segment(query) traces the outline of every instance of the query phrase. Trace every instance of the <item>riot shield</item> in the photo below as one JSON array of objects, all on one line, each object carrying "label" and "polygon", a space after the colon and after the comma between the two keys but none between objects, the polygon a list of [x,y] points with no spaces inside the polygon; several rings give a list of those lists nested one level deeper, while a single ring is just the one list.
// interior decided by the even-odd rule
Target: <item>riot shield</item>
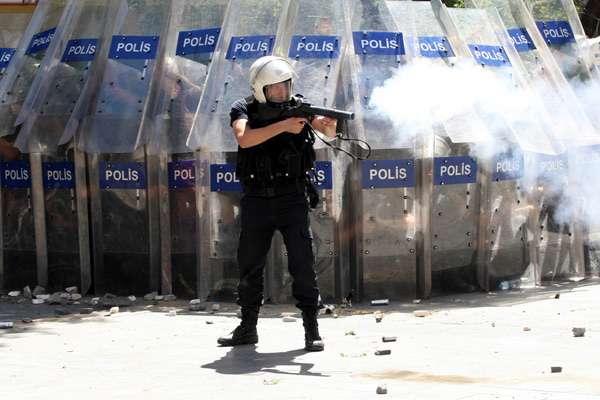
[{"label": "riot shield", "polygon": [[143,126],[146,121],[145,111],[153,106],[155,99],[150,89],[155,78],[157,67],[160,62],[159,56],[164,44],[160,35],[166,29],[169,10],[168,5],[157,1],[148,0],[139,2],[128,2],[124,17],[114,27],[104,67],[100,74],[98,86],[92,96],[89,112],[82,120],[82,129],[87,134],[79,136],[78,145],[88,153],[132,153],[148,141],[148,126]]},{"label": "riot shield", "polygon": [[[2,80],[13,56],[32,16],[31,13],[0,12],[0,81]],[[36,276],[32,274],[32,278],[21,278],[17,279],[13,282],[4,282],[4,271],[5,266],[4,255],[4,229],[0,228],[0,287],[11,287],[18,288],[22,282],[28,279],[33,282]],[[1,160],[6,161],[11,158],[16,152],[10,142],[0,138],[0,145],[2,148]],[[4,227],[5,218],[4,213],[2,188],[0,188],[0,227]]]},{"label": "riot shield", "polygon": [[[494,129],[494,151],[479,153],[479,178],[481,193],[479,232],[477,244],[477,258],[479,283],[483,290],[494,290],[503,282],[523,279],[530,285],[533,281],[533,270],[530,266],[530,262],[527,243],[527,225],[528,209],[525,199],[525,190],[522,180],[525,166],[522,150],[534,147],[522,139],[519,141],[513,127],[520,125],[509,116],[503,116],[507,122]],[[459,38],[469,49],[476,63],[507,87],[514,84],[517,80],[509,74],[514,74],[511,54],[500,62],[487,54],[495,54],[498,58],[506,53],[505,44],[499,40],[484,13],[460,13],[453,10],[448,11]],[[481,114],[488,125],[495,125],[499,117],[485,112]],[[490,92],[490,97],[498,94]]]},{"label": "riot shield", "polygon": [[11,62],[5,72],[5,77],[0,82],[0,136],[12,135],[14,131],[14,124],[40,65],[48,49],[57,45],[52,39],[56,36],[60,36],[64,25],[60,24],[61,17],[68,18],[67,13],[62,14],[69,0],[45,0],[40,1],[21,40],[19,47],[12,56]]},{"label": "riot shield", "polygon": [[118,294],[139,294],[159,289],[159,232],[157,168],[157,157],[145,151],[151,128],[149,110],[153,108],[156,97],[151,89],[157,76],[165,44],[164,39],[169,20],[170,4],[157,0],[127,1],[120,2],[114,22],[108,25],[104,34],[107,43],[100,50],[90,78],[83,89],[84,99],[80,99],[60,142],[65,143],[75,131],[68,126],[79,128],[76,139],[77,147],[87,153],[90,198],[95,292],[100,293],[107,291]]},{"label": "riot shield", "polygon": [[240,228],[240,207],[241,187],[235,175],[236,140],[231,132],[229,117],[230,107],[235,100],[248,96],[248,71],[251,64],[259,57],[272,54],[277,42],[282,39],[289,4],[288,0],[248,1],[233,0],[229,4],[206,80],[204,91],[199,104],[187,142],[189,148],[196,151],[196,185],[197,260],[198,264],[197,285],[198,298],[206,298],[234,300],[239,276],[236,257]]},{"label": "riot shield", "polygon": [[[588,63],[585,50],[587,39],[574,4],[571,0],[546,0],[542,1],[523,1],[529,9],[541,36],[548,46],[558,65],[565,77],[575,89],[579,97],[593,96],[600,88],[600,76],[597,69]],[[596,127],[600,126],[600,119],[592,102],[582,101],[586,113]]]},{"label": "riot shield", "polygon": [[355,232],[352,271],[352,288],[359,300],[384,298],[395,299],[414,298],[416,293],[417,274],[417,237],[418,203],[416,198],[417,174],[415,142],[410,135],[405,135],[388,115],[381,114],[371,102],[374,92],[383,86],[396,70],[405,66],[409,61],[412,49],[408,44],[413,35],[412,20],[406,20],[405,24],[398,26],[388,3],[375,1],[356,1],[350,25],[352,41],[347,53],[348,67],[344,78],[351,86],[350,105],[356,113],[356,119],[348,125],[354,137],[367,141],[373,149],[370,159],[353,163],[351,187],[345,195],[351,198],[354,216],[348,229]]},{"label": "riot shield", "polygon": [[600,165],[600,145],[583,147],[572,151],[569,158],[575,178],[576,188],[569,193],[576,194],[581,211],[579,227],[583,232],[583,244],[585,271],[587,276],[600,276],[600,218],[597,212],[597,202],[600,197],[599,187],[597,183],[597,172]]},{"label": "riot shield", "polygon": [[[13,146],[17,130],[13,125],[47,49],[56,45],[52,40],[55,35],[59,35],[62,28],[58,21],[67,18],[63,13],[67,1],[40,1],[16,49],[11,52],[10,63],[2,67],[3,77],[0,81],[0,131],[2,150],[2,189],[0,193],[0,225],[2,241],[0,260],[0,286],[15,288],[21,288],[25,285],[47,285],[47,278],[43,271],[37,270],[35,227],[37,220],[34,216],[32,200],[32,168],[27,157],[21,156]],[[12,25],[7,25],[5,35],[7,39],[13,36],[8,33]],[[24,23],[24,18],[16,18],[14,23]],[[1,25],[0,32],[4,32],[5,25]]]},{"label": "riot shield", "polygon": [[157,100],[153,118],[152,136],[149,145],[150,151],[159,155],[159,174],[161,249],[161,284],[163,293],[174,293],[179,296],[190,297],[196,295],[197,269],[197,231],[195,182],[197,178],[194,154],[185,144],[202,94],[209,67],[218,41],[227,4],[227,0],[206,0],[202,1],[176,0],[171,3],[171,15],[166,42],[164,65],[158,80]]},{"label": "riot shield", "polygon": [[[471,7],[485,8],[492,6],[496,8],[520,62],[518,66],[522,69],[522,73],[526,83],[538,92],[542,98],[542,104],[551,120],[551,124],[556,132],[556,139],[567,142],[571,145],[584,145],[597,142],[598,134],[592,125],[593,118],[586,115],[583,105],[568,82],[556,61],[546,41],[538,29],[529,11],[521,0],[476,0],[468,2]],[[487,14],[496,14],[496,11],[490,9]],[[572,134],[573,130],[579,133],[575,138]]]}]

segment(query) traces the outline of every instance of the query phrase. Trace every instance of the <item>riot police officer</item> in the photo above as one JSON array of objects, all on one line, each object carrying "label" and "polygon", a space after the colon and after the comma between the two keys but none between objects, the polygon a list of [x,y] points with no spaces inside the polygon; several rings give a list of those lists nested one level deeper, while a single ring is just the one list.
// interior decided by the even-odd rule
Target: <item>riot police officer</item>
[{"label": "riot police officer", "polygon": [[266,56],[255,61],[250,68],[249,80],[253,95],[234,102],[230,113],[231,125],[238,144],[237,166],[236,173],[244,192],[241,202],[241,231],[237,257],[240,271],[240,281],[238,287],[238,303],[241,307],[242,322],[230,335],[218,339],[218,343],[224,346],[232,346],[258,343],[258,337],[256,328],[259,309],[263,300],[263,278],[266,259],[275,230],[281,231],[287,249],[289,272],[293,279],[292,292],[302,313],[305,336],[305,350],[310,351],[323,351],[324,345],[319,334],[317,320],[319,301],[319,294],[314,267],[314,258],[309,220],[309,200],[307,196],[311,188],[310,171],[314,169],[315,153],[313,148],[314,138],[313,128],[329,137],[335,137],[337,121],[329,117],[315,116],[309,119],[279,117],[277,112],[295,100],[292,94],[295,74],[292,64],[286,58]]}]

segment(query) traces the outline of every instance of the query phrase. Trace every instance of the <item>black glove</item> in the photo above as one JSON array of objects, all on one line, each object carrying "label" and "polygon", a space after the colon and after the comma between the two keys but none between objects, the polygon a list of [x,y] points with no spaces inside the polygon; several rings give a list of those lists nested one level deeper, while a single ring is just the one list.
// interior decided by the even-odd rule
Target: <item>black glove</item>
[{"label": "black glove", "polygon": [[317,206],[320,200],[318,193],[315,187],[313,182],[309,181],[307,184],[307,193],[309,201],[310,208],[315,209]]}]

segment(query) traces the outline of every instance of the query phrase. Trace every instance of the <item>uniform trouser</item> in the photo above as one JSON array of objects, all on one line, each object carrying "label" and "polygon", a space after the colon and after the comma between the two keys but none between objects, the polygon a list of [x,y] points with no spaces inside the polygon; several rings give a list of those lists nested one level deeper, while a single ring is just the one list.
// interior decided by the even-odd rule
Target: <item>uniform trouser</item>
[{"label": "uniform trouser", "polygon": [[294,193],[271,197],[265,197],[249,195],[244,195],[241,201],[241,216],[242,224],[238,252],[238,263],[240,270],[240,281],[238,287],[238,304],[243,307],[258,307],[262,304],[263,296],[263,285],[264,269],[267,256],[275,230],[279,230],[282,234],[288,255],[288,266],[290,274],[293,278],[292,293],[297,302],[296,306],[303,310],[315,310],[318,306],[319,294],[314,267],[314,258],[308,212],[309,208],[306,195],[302,193]]}]

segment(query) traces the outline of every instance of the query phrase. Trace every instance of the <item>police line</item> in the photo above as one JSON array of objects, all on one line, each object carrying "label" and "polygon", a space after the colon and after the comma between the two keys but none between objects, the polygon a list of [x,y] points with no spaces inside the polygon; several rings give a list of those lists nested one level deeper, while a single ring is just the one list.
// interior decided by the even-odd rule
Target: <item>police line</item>
[{"label": "police line", "polygon": [[[363,189],[375,189],[397,187],[415,187],[415,160],[362,160],[361,164]],[[469,157],[439,157],[434,159],[436,184],[441,185],[468,183],[476,183],[478,167],[475,160]],[[146,188],[146,177],[143,163],[104,163],[102,167],[101,180],[103,188]],[[230,191],[235,192],[241,191],[240,183],[235,174],[235,164],[209,164],[209,180],[201,168],[201,186],[208,186],[212,192]],[[525,162],[522,154],[516,155],[498,155],[492,162],[493,180],[515,180],[524,177]],[[196,186],[196,168],[194,159],[187,161],[176,161],[169,163],[169,187],[173,189]],[[62,186],[74,187],[74,171],[72,162],[44,163],[45,174],[44,179],[47,188]],[[18,161],[2,162],[2,186],[7,187],[27,187],[30,183],[30,171],[28,162]],[[568,166],[564,156],[547,156],[536,159],[538,163],[531,165],[539,174],[566,173]],[[333,184],[332,165],[330,161],[317,162],[315,175],[322,188],[331,188]]]},{"label": "police line", "polygon": [[[481,170],[489,170],[494,181],[521,179],[529,171],[541,171],[545,174],[566,174],[569,167],[564,156],[526,160],[522,153],[497,155],[491,160],[478,160],[468,155],[433,158],[433,182],[435,186],[443,186],[476,183]],[[370,31],[355,30],[347,39],[338,34],[290,35],[289,51],[285,54],[293,60],[320,59],[330,62],[341,57],[343,39],[350,41],[355,56],[388,55],[399,57],[406,54],[406,32],[387,32],[374,29]],[[243,62],[273,52],[278,39],[275,34],[243,35],[234,34],[222,39],[223,27],[216,25],[199,29],[191,27],[177,28],[175,54],[192,60],[199,55],[212,56],[220,40],[224,40],[222,57],[231,62]],[[167,170],[168,188],[173,190],[194,188],[215,194],[241,192],[240,181],[235,174],[235,164],[222,160],[206,162],[200,166],[200,159],[193,160],[170,156]],[[115,34],[108,37],[107,58],[119,64],[114,70],[125,75],[132,71],[139,72],[140,80],[151,78],[146,72],[151,61],[162,62],[162,49],[167,39],[164,31],[159,34]],[[363,190],[383,190],[391,188],[414,188],[419,186],[419,159],[412,154],[404,158],[386,157],[382,159],[361,161],[357,164],[361,177],[360,184]],[[99,160],[97,175],[90,175],[101,191],[116,191],[116,196],[127,197],[117,191],[122,189],[153,190],[152,171],[147,161],[106,157]],[[77,170],[72,161],[45,160],[42,164],[43,187],[47,189],[56,188],[74,189]],[[103,51],[99,46],[99,37],[72,37],[60,51],[62,63],[91,62]],[[31,188],[32,167],[28,161],[20,160],[2,162],[0,173],[3,188]],[[447,36],[439,35],[418,35],[416,49],[422,57],[445,58],[456,56]],[[476,63],[492,66],[510,66],[510,61],[503,46],[492,46],[475,42],[467,45]],[[539,21],[539,30],[550,43],[572,42],[574,36],[567,21]],[[338,159],[317,161],[314,175],[321,189],[332,190],[337,183]],[[33,54],[49,46],[56,32],[56,28],[45,29],[34,35],[28,45],[27,52]],[[526,31],[510,29],[508,33],[515,48],[530,48],[533,44]],[[10,60],[9,51],[0,52],[5,64]],[[145,104],[151,92],[144,92],[140,97]],[[140,113],[146,111],[142,104]],[[105,83],[110,84],[108,76]]]}]

